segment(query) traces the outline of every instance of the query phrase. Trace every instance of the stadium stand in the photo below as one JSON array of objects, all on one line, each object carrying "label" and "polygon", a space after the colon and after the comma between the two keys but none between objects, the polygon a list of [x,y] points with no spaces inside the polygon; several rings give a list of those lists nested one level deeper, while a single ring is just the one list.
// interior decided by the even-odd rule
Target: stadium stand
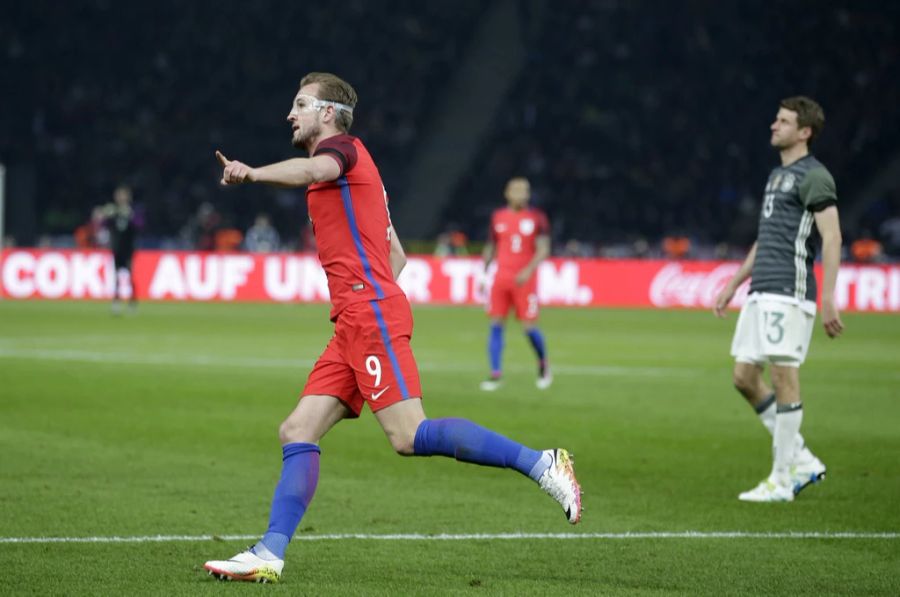
[{"label": "stadium stand", "polygon": [[219,168],[212,153],[217,148],[251,163],[291,157],[290,130],[285,121],[299,78],[311,70],[334,70],[353,83],[362,98],[353,132],[363,136],[384,171],[382,175],[390,188],[413,150],[419,128],[427,118],[441,80],[467,42],[469,29],[482,10],[477,0],[448,3],[391,2],[389,12],[383,3],[350,0],[339,5],[275,1],[262,4],[165,1],[140,6],[92,0],[58,5],[44,2],[18,3],[6,7],[0,25],[0,76],[16,94],[7,96],[11,109],[0,111],[0,162],[34,164],[39,232],[46,235],[70,233],[89,218],[91,206],[106,199],[114,186],[124,180],[134,187],[136,200],[147,210],[144,244],[178,244],[180,230],[203,203],[212,201],[223,216],[223,225],[247,228],[259,210],[271,213],[285,239],[298,239],[306,213],[301,194],[274,190],[216,189]]},{"label": "stadium stand", "polygon": [[[767,128],[780,98],[801,92],[815,97],[826,107],[827,128],[813,149],[834,173],[844,205],[859,202],[858,214],[844,220],[848,242],[869,229],[890,255],[898,256],[897,216],[898,183],[867,197],[863,187],[900,145],[900,82],[897,78],[900,3],[792,2],[773,10],[758,2],[677,4],[579,0],[553,5],[540,0],[520,4],[527,63],[482,138],[441,217],[472,239],[483,239],[489,212],[500,203],[503,182],[514,173],[533,178],[536,203],[550,214],[557,247],[577,244],[579,255],[659,245],[666,235],[692,239],[692,254],[703,257],[703,247],[745,247],[753,235],[760,185],[775,159],[767,144]],[[290,156],[284,119],[297,78],[309,70],[334,70],[355,84],[362,98],[354,128],[377,157],[397,210],[410,209],[427,198],[407,196],[408,167],[437,108],[449,73],[460,63],[475,27],[487,9],[475,0],[430,3],[350,1],[340,4],[341,20],[333,22],[334,6],[277,1],[258,4],[159,1],[147,6],[91,0],[77,3],[12,3],[0,25],[0,74],[9,108],[0,112],[0,160],[33,181],[35,232],[44,235],[69,234],[90,218],[90,211],[118,182],[129,182],[145,212],[144,245],[182,247],[190,236],[183,229],[202,204],[211,202],[222,216],[222,226],[247,229],[258,211],[269,212],[288,248],[299,243],[305,215],[301,193],[271,189],[217,189],[214,148],[253,164]],[[401,232],[405,238],[436,238],[445,226]]]},{"label": "stadium stand", "polygon": [[[534,179],[537,203],[550,213],[558,245],[571,238],[599,245],[628,243],[644,237],[657,242],[668,234],[687,235],[707,245],[725,241],[746,246],[752,238],[762,183],[777,158],[768,146],[768,128],[781,98],[802,93],[815,97],[826,107],[826,130],[813,149],[834,173],[842,200],[853,200],[867,177],[875,174],[900,137],[900,85],[891,73],[900,68],[897,46],[900,11],[896,5],[864,3],[852,8],[832,2],[779,4],[777,18],[759,3],[655,3],[649,13],[646,3],[570,1],[547,12],[531,45],[530,63],[496,119],[496,125],[445,213],[445,220],[468,223],[467,234],[482,239],[490,211],[497,205],[505,179],[518,172]],[[891,212],[887,197],[873,208]],[[855,223],[845,223],[851,236]]]}]

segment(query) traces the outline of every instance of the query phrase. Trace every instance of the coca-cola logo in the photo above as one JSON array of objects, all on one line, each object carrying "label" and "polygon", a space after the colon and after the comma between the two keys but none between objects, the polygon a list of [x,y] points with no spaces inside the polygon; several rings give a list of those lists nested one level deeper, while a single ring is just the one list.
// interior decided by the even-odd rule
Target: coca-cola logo
[{"label": "coca-cola logo", "polygon": [[[649,290],[650,300],[653,305],[659,307],[667,307],[674,306],[711,308],[714,304],[716,297],[741,266],[735,263],[721,264],[710,270],[685,271],[680,263],[669,263],[657,272],[652,281]],[[747,295],[749,283],[745,282],[738,290],[731,303],[734,307],[742,305]]]}]

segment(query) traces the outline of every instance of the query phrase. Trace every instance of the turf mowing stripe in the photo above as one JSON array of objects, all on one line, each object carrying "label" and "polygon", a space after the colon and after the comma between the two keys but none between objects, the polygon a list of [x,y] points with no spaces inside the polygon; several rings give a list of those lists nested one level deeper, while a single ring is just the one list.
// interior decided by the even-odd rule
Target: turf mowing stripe
[{"label": "turf mowing stripe", "polygon": [[[678,532],[575,533],[510,533],[488,534],[350,534],[298,535],[292,539],[298,541],[372,540],[377,541],[458,541],[481,540],[555,540],[596,539],[619,540],[648,539],[878,539],[900,540],[900,532],[759,532],[725,531],[720,532],[682,531]],[[101,543],[144,543],[163,542],[242,541],[258,539],[259,535],[158,535],[154,536],[60,537],[0,537],[0,544]]]},{"label": "turf mowing stripe", "polygon": [[[0,346],[0,358],[110,364],[171,365],[293,369],[301,367],[312,368],[314,360],[244,357],[228,357],[213,355],[155,353],[151,354],[137,354],[60,349],[27,348]],[[570,375],[605,376],[694,377],[706,369],[677,367],[601,366],[553,365],[554,372]],[[447,372],[482,372],[485,367],[481,364],[447,364],[419,363],[419,369],[424,371]],[[510,365],[506,369],[519,372],[532,370],[523,365]]]}]

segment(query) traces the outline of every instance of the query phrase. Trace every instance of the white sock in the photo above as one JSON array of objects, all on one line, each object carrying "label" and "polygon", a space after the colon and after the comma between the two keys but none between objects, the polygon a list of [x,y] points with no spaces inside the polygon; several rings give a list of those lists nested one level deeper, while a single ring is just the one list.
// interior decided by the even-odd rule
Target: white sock
[{"label": "white sock", "polygon": [[[776,409],[777,411],[774,392],[762,402],[754,407],[761,422],[771,435],[774,437],[776,417]],[[814,457],[805,444],[804,438],[798,432],[795,438],[795,447],[794,449],[795,459],[800,462],[808,462]]]},{"label": "white sock", "polygon": [[250,551],[262,559],[270,561],[280,559],[278,556],[273,553],[260,541],[253,546],[252,546]]},{"label": "white sock", "polygon": [[796,440],[802,420],[802,401],[789,404],[778,405],[775,420],[775,427],[773,435],[773,474],[775,482],[781,485],[790,486],[790,466],[794,462],[797,445]]},{"label": "white sock", "polygon": [[801,442],[796,444],[794,459],[794,464],[809,464],[815,457],[802,441],[802,436],[797,435]]},{"label": "white sock", "polygon": [[770,394],[766,399],[759,404],[754,406],[757,414],[764,427],[769,431],[770,435],[774,435],[776,414],[776,405],[775,394]]},{"label": "white sock", "polygon": [[552,457],[551,450],[544,450],[542,454],[541,458],[537,461],[530,471],[528,476],[534,480],[539,481],[540,477],[548,470],[552,463]]}]

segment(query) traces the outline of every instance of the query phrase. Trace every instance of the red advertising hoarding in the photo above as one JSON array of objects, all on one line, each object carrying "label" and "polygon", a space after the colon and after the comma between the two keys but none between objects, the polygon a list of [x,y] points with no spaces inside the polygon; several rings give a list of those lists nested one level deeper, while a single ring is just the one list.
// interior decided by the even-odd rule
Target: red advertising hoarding
[{"label": "red advertising hoarding", "polygon": [[[135,283],[141,298],[153,300],[209,301],[326,302],[329,296],[324,273],[314,255],[139,251],[134,260]],[[538,293],[541,304],[553,306],[691,308],[709,308],[718,292],[739,267],[738,262],[581,259],[555,259],[542,263],[538,272]],[[10,299],[111,299],[113,286],[113,257],[105,251],[14,249],[0,252],[0,296]],[[441,259],[429,256],[410,256],[399,283],[414,304],[451,304],[470,305],[483,304],[482,285],[484,278],[480,259],[473,257]],[[843,265],[840,270],[836,292],[838,307],[848,311],[900,312],[900,265]],[[733,306],[739,306],[747,294],[746,283],[739,291]]]}]

